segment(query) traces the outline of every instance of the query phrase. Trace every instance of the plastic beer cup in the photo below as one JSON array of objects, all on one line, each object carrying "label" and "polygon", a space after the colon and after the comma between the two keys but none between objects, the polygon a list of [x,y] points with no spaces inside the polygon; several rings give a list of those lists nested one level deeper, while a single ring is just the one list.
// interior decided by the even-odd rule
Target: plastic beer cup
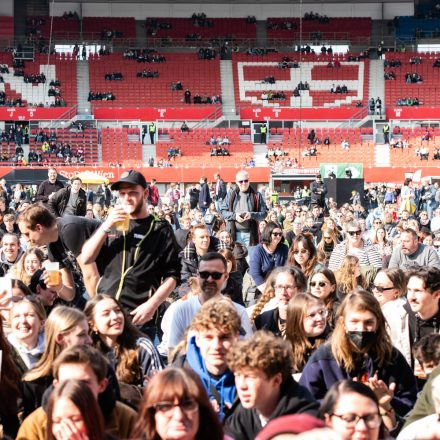
[{"label": "plastic beer cup", "polygon": [[59,263],[57,262],[50,262],[46,263],[46,270],[49,275],[49,279],[48,284],[51,286],[55,286],[60,284],[61,280],[61,273],[59,269]]}]

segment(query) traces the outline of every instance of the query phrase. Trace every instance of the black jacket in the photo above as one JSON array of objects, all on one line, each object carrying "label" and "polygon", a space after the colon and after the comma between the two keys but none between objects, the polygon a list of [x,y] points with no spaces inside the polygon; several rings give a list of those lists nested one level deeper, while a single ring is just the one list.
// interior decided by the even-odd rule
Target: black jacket
[{"label": "black jacket", "polygon": [[[48,209],[57,217],[62,217],[65,210],[70,197],[71,191],[71,187],[63,188],[57,191],[51,198],[48,202]],[[79,190],[76,206],[76,210],[74,215],[81,216],[85,216],[86,212],[87,202],[86,192],[82,189]]]},{"label": "black jacket", "polygon": [[326,184],[322,182],[320,183],[319,183],[315,181],[311,183],[310,188],[312,194],[311,195],[311,200],[312,204],[317,204],[320,206],[324,206],[325,200],[325,196],[327,192],[327,188]]},{"label": "black jacket", "polygon": [[[307,389],[301,386],[290,376],[282,383],[280,391],[281,396],[277,406],[268,420],[272,420],[283,415],[306,413],[316,416],[319,408],[318,404]],[[254,440],[259,432],[263,428],[258,414],[255,409],[245,409],[239,401],[234,404],[225,421],[225,432],[235,440]]]},{"label": "black jacket", "polygon": [[271,332],[277,336],[281,336],[281,332],[278,325],[279,316],[279,312],[278,308],[275,308],[262,313],[256,317],[254,322],[257,330],[266,330]]},{"label": "black jacket", "polygon": [[60,181],[57,179],[53,184],[47,179],[40,184],[37,191],[36,198],[37,203],[38,201],[42,202],[46,205],[48,203],[49,199],[49,195],[63,188],[64,188],[64,184]]},{"label": "black jacket", "polygon": [[203,208],[207,209],[211,203],[212,201],[210,194],[210,190],[208,184],[204,182],[201,186],[201,189],[199,194],[198,203],[199,208]]}]

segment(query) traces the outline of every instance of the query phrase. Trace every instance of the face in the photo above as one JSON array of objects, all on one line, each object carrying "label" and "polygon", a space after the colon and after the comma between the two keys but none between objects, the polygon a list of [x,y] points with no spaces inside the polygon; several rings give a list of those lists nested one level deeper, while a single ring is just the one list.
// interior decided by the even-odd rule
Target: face
[{"label": "face", "polygon": [[202,229],[200,228],[195,230],[193,238],[193,241],[195,245],[196,249],[199,249],[203,251],[207,251],[209,247],[210,243],[210,235],[207,229]]},{"label": "face", "polygon": [[226,231],[223,231],[218,234],[218,238],[223,242],[229,245],[232,241],[231,237],[228,231],[224,230]]},{"label": "face", "polygon": [[55,181],[57,177],[57,172],[55,170],[51,169],[48,172],[48,176],[49,180],[51,183],[55,182]]},{"label": "face", "polygon": [[350,245],[356,245],[360,243],[362,238],[362,233],[361,229],[355,226],[350,226],[347,231],[348,241]]},{"label": "face", "polygon": [[205,363],[205,365],[208,371],[213,374],[223,374],[227,370],[226,355],[234,343],[239,339],[239,335],[229,332],[224,332],[217,329],[214,328],[197,332],[196,339],[196,343],[200,350],[201,355]]},{"label": "face", "polygon": [[22,235],[24,235],[29,241],[32,245],[42,246],[46,245],[49,241],[49,236],[48,229],[38,224],[36,225],[35,230],[31,230],[28,225],[24,222],[19,222],[18,224]]},{"label": "face", "polygon": [[300,265],[304,265],[308,260],[310,256],[310,254],[309,250],[305,247],[303,242],[298,242],[296,246],[297,246],[295,250],[293,251],[294,253],[294,258],[296,262]]},{"label": "face", "polygon": [[401,241],[401,249],[402,253],[406,255],[410,255],[414,253],[417,250],[418,246],[418,238],[416,237],[412,237],[414,236],[410,233],[403,232],[400,237]]},{"label": "face", "polygon": [[294,278],[290,273],[286,272],[282,272],[277,275],[275,281],[274,286],[275,296],[277,300],[279,305],[286,307],[290,299],[294,296],[298,289],[295,282]]},{"label": "face", "polygon": [[144,190],[141,185],[135,185],[124,183],[122,183],[119,188],[119,196],[124,206],[128,211],[130,215],[136,215],[140,213],[145,206],[145,202],[147,195],[147,190]]},{"label": "face", "polygon": [[314,296],[324,300],[330,296],[335,290],[336,286],[331,284],[325,275],[321,273],[316,273],[318,274],[314,274],[310,282],[310,293]]},{"label": "face", "polygon": [[303,324],[304,330],[307,337],[317,337],[321,335],[325,330],[326,324],[327,311],[322,303],[318,302],[319,303],[312,304],[308,306],[304,317]]},{"label": "face", "polygon": [[394,287],[392,282],[387,275],[383,272],[378,272],[374,280],[374,285],[372,289],[373,294],[379,302],[382,307],[386,303],[395,299],[399,296],[399,291]]},{"label": "face", "polygon": [[86,427],[79,409],[77,407],[70,399],[64,398],[59,398],[54,405],[52,415],[52,432],[56,440],[63,440],[66,438],[65,433],[70,427],[70,423],[74,425],[77,431],[83,434],[87,437]]},{"label": "face", "polygon": [[2,245],[2,249],[8,261],[13,262],[17,259],[17,258],[19,247],[18,239],[16,237],[10,236],[6,236],[3,238]]},{"label": "face", "polygon": [[425,288],[424,280],[418,277],[413,276],[408,280],[407,289],[407,298],[411,308],[414,313],[418,313],[422,316],[427,316],[432,315],[437,308],[438,300],[440,296],[440,291],[431,293]]},{"label": "face", "polygon": [[27,275],[32,276],[41,266],[40,260],[38,258],[35,254],[31,254],[27,255],[24,261],[24,269]]},{"label": "face", "polygon": [[84,345],[91,345],[91,339],[89,335],[89,328],[88,324],[86,320],[84,320],[77,325],[69,332],[64,334],[62,340],[61,344],[63,349],[68,348],[73,346]]},{"label": "face", "polygon": [[428,246],[432,246],[433,244],[433,237],[430,235],[426,236],[423,240],[423,244],[427,245]]},{"label": "face", "polygon": [[299,235],[301,233],[302,229],[302,225],[301,221],[294,221],[293,226],[293,228],[292,228],[295,235]]},{"label": "face", "polygon": [[263,407],[269,396],[273,395],[275,391],[277,394],[281,380],[281,374],[279,373],[272,378],[268,379],[263,372],[259,370],[250,368],[245,369],[234,372],[235,378],[235,382],[238,396],[242,405],[246,409],[250,409],[254,408],[258,410]]},{"label": "face", "polygon": [[[182,225],[182,228],[186,230],[189,230],[191,226],[191,219],[189,218],[185,220],[184,220],[181,225]],[[153,208],[153,213],[154,211],[154,206]]]},{"label": "face", "polygon": [[344,323],[346,331],[376,331],[377,325],[377,319],[375,315],[371,312],[366,310],[351,310],[347,309],[344,319]]},{"label": "face", "polygon": [[166,440],[191,440],[196,438],[200,422],[198,405],[193,408],[187,408],[178,405],[179,401],[175,399],[173,408],[166,411],[157,409],[155,413],[155,423],[157,432],[160,438]]},{"label": "face", "polygon": [[52,306],[54,302],[57,297],[58,296],[56,291],[50,288],[44,289],[39,285],[37,285],[36,294],[37,292],[38,297],[45,306]]},{"label": "face", "polygon": [[[379,436],[380,423],[379,422],[377,427],[369,428],[364,419],[360,419],[355,423],[350,423],[340,417],[333,415],[326,415],[326,424],[335,430],[341,436],[341,440],[378,440]],[[345,416],[349,418],[352,414],[359,416],[364,416],[378,414],[378,408],[374,401],[365,396],[355,393],[342,394],[334,409],[333,414],[340,416]],[[369,422],[370,426],[376,425],[371,420],[376,418],[380,421],[380,417],[371,416]]]},{"label": "face", "polygon": [[378,230],[377,228],[377,237],[379,241],[383,241],[385,238],[385,230],[383,228],[379,228]]},{"label": "face", "polygon": [[[228,277],[227,272],[221,260],[213,260],[209,261],[200,261],[199,268],[199,282],[202,290],[207,297],[212,297],[220,293],[222,288]],[[214,279],[212,275],[216,276],[217,274],[221,274],[220,279]],[[205,276],[209,274],[207,278],[202,277],[203,274]]]},{"label": "face", "polygon": [[104,391],[107,385],[107,379],[104,379],[99,383],[96,375],[90,365],[83,363],[64,363],[59,366],[58,372],[58,378],[53,381],[55,386],[67,380],[77,380],[85,382],[92,392],[95,398],[98,398],[98,394]]},{"label": "face", "polygon": [[14,219],[8,218],[3,220],[6,228],[9,232],[12,232],[14,228]]},{"label": "face", "polygon": [[259,230],[260,234],[262,233],[267,224],[265,221],[261,221],[259,224]]},{"label": "face", "polygon": [[271,245],[278,245],[282,239],[282,231],[280,228],[276,228],[272,231],[271,236]]},{"label": "face", "polygon": [[10,318],[11,322],[11,328],[12,332],[18,341],[30,342],[36,345],[37,340],[43,324],[31,305],[26,302],[22,302],[14,307],[11,312]]},{"label": "face", "polygon": [[81,184],[82,185],[80,180],[74,180],[71,185],[72,188],[72,192],[76,193],[80,193],[79,192],[81,188]]},{"label": "face", "polygon": [[106,298],[97,303],[94,308],[92,329],[100,334],[100,335],[109,337],[115,339],[122,334],[124,327],[124,317],[122,311],[118,305],[113,299]]},{"label": "face", "polygon": [[246,172],[238,172],[236,176],[236,182],[240,191],[244,192],[248,190],[249,186],[249,174]]}]

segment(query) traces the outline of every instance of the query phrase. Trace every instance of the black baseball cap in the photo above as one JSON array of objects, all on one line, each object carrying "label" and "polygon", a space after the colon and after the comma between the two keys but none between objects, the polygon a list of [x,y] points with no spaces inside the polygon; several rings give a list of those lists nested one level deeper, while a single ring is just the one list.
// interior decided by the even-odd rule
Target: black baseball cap
[{"label": "black baseball cap", "polygon": [[44,271],[42,269],[38,269],[33,275],[31,278],[30,284],[28,286],[32,292],[32,293],[36,294],[37,293],[36,288],[39,284],[41,288],[45,290],[47,289],[43,279],[43,275]]},{"label": "black baseball cap", "polygon": [[147,187],[147,183],[145,177],[139,172],[135,170],[130,170],[125,172],[120,176],[119,180],[111,185],[111,190],[119,190],[119,187],[121,183],[126,183],[136,185],[141,185],[145,190]]}]

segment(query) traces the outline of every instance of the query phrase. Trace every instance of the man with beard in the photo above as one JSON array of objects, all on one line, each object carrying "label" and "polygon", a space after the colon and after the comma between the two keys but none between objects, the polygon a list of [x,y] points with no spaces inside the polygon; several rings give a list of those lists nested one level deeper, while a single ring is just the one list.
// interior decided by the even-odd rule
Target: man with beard
[{"label": "man with beard", "polygon": [[419,243],[417,232],[409,228],[402,232],[400,238],[401,245],[393,250],[389,265],[389,268],[399,268],[403,270],[406,270],[415,266],[428,266],[440,269],[440,259],[436,251],[433,247]]},{"label": "man with beard", "polygon": [[48,169],[48,179],[43,181],[39,186],[37,192],[36,197],[36,201],[41,201],[46,207],[51,197],[56,193],[56,192],[64,187],[63,183],[57,179],[57,172],[55,168],[52,167]]},{"label": "man with beard", "polygon": [[[208,252],[199,259],[198,270],[198,280],[200,287],[199,295],[193,296],[189,296],[187,299],[179,301],[174,308],[172,319],[170,319],[171,325],[169,329],[168,342],[170,350],[181,342],[187,329],[191,323],[194,317],[204,303],[211,299],[219,299],[223,298],[221,291],[228,279],[227,264],[225,258],[220,254],[216,252]],[[245,308],[237,303],[233,303],[241,320],[241,329],[240,335],[252,335],[252,327]]]},{"label": "man with beard", "polygon": [[[101,278],[97,288],[97,293],[106,293],[117,298],[131,315],[133,324],[142,326],[142,330],[152,338],[158,333],[160,307],[179,282],[181,265],[178,256],[178,247],[171,225],[165,220],[158,220],[147,211],[148,190],[145,178],[142,174],[134,170],[129,170],[121,175],[120,179],[111,186],[111,190],[118,190],[122,206],[115,206],[102,224],[84,245],[82,251],[82,262],[87,265],[99,260]],[[129,215],[129,226],[127,231],[115,233],[113,229],[118,223],[126,220]]]}]

